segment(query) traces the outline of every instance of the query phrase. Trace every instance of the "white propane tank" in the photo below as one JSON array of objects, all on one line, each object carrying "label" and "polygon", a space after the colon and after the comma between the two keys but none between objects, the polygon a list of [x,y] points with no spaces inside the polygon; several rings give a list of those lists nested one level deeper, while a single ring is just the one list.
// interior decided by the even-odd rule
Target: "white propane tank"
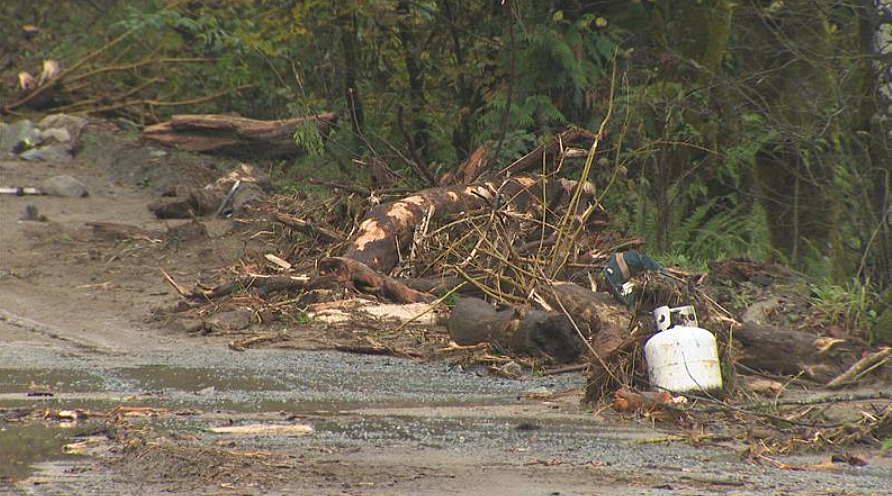
[{"label": "white propane tank", "polygon": [[645,355],[650,383],[654,388],[675,392],[720,394],[722,390],[721,370],[715,337],[708,331],[699,327],[694,309],[690,306],[671,308],[665,306],[657,308],[654,312],[659,332],[645,343]]}]

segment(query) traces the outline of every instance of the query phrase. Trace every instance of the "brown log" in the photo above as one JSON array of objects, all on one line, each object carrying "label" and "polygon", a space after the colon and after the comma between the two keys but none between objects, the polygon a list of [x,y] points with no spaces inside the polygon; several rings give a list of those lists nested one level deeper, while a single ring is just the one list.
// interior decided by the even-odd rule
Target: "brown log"
[{"label": "brown log", "polygon": [[258,153],[265,157],[294,155],[300,151],[293,138],[294,133],[299,125],[309,120],[316,121],[317,130],[325,137],[337,120],[336,113],[325,113],[311,116],[271,121],[256,120],[238,116],[212,114],[176,115],[169,121],[146,127],[142,135],[146,139],[184,150],[199,152],[214,152],[239,155],[251,154],[256,157]]},{"label": "brown log", "polygon": [[631,339],[630,326],[633,316],[627,308],[616,301],[611,295],[601,292],[593,292],[576,284],[559,282],[552,285],[550,289],[542,291],[543,299],[556,310],[566,310],[583,332],[592,336],[591,346],[600,359],[606,361],[619,350]]},{"label": "brown log", "polygon": [[431,295],[414,290],[390,277],[379,274],[363,263],[353,259],[341,257],[329,257],[319,261],[318,267],[319,273],[323,276],[333,276],[340,280],[346,287],[350,287],[364,293],[376,295],[397,303],[407,303],[432,302],[435,298]]},{"label": "brown log", "polygon": [[493,203],[510,201],[517,211],[537,213],[537,218],[545,207],[552,212],[561,202],[566,204],[577,182],[567,180],[547,181],[545,196],[548,200],[548,206],[542,206],[543,183],[539,180],[524,175],[500,180],[494,180],[466,186],[453,186],[424,189],[408,197],[375,207],[364,218],[349,245],[345,257],[356,260],[383,274],[389,273],[399,262],[399,254],[412,241],[415,228],[427,214],[430,208],[434,209],[434,218],[442,218],[491,207]]},{"label": "brown log", "polygon": [[754,322],[746,322],[739,328],[734,330],[733,337],[743,344],[745,354],[740,360],[741,364],[750,368],[780,375],[797,375],[802,374],[807,378],[823,382],[828,381],[842,372],[844,363],[852,363],[854,356],[860,356],[863,347],[852,341],[835,341],[808,333],[798,331],[784,330],[772,326],[758,324]]},{"label": "brown log", "polygon": [[470,345],[487,342],[503,348],[515,354],[533,356],[545,356],[553,358],[558,363],[572,362],[579,357],[583,345],[571,323],[565,315],[531,310],[513,309],[498,311],[483,300],[463,297],[458,300],[447,323],[447,327],[451,338],[460,345]]}]

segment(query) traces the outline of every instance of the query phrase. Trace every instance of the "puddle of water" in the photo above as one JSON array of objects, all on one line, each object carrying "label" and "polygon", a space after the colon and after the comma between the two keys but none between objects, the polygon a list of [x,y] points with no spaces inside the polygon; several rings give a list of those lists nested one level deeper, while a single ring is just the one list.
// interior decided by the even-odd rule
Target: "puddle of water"
[{"label": "puddle of water", "polygon": [[141,367],[117,369],[113,372],[115,376],[125,380],[129,380],[139,384],[139,388],[147,391],[176,390],[195,393],[211,387],[218,391],[286,391],[285,385],[275,379],[246,371],[237,371],[214,368],[202,368],[174,367],[166,365],[150,365]]},{"label": "puddle of water", "polygon": [[24,393],[35,390],[64,393],[71,392],[92,392],[104,390],[102,378],[89,372],[69,369],[10,369],[0,368],[0,394],[15,393]]},{"label": "puddle of water", "polygon": [[4,479],[20,480],[25,478],[33,472],[33,465],[40,462],[55,460],[73,459],[80,456],[64,453],[62,449],[64,445],[72,442],[72,437],[85,430],[84,426],[80,425],[76,428],[68,428],[55,424],[39,422],[27,423],[0,423],[0,476]]}]

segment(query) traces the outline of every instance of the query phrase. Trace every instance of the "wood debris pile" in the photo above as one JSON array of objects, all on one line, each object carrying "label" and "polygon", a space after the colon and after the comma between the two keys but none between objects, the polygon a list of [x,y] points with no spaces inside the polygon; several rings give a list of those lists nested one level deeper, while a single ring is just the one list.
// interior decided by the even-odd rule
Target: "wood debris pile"
[{"label": "wood debris pile", "polygon": [[[694,305],[701,324],[717,336],[727,398],[741,393],[739,372],[792,374],[811,384],[849,383],[884,366],[889,353],[858,361],[871,353],[866,344],[829,342],[800,331],[784,331],[752,322],[743,322],[703,289],[708,276],[671,269],[634,276],[635,304],[628,308],[607,291],[602,275],[606,261],[612,254],[642,246],[643,240],[623,237],[610,229],[610,215],[601,206],[595,184],[561,177],[571,147],[590,147],[582,177],[587,177],[597,144],[596,135],[571,129],[501,170],[489,169],[473,158],[437,186],[414,192],[394,190],[370,191],[358,187],[330,184],[339,194],[313,200],[297,195],[275,197],[258,210],[265,235],[276,242],[276,250],[250,254],[218,284],[185,292],[192,312],[249,312],[243,323],[284,321],[317,331],[313,339],[324,346],[349,352],[414,357],[446,357],[463,364],[486,364],[492,373],[519,378],[526,372],[587,370],[587,400],[609,397],[620,388],[643,390],[649,387],[642,347],[657,329],[650,313],[658,306]],[[876,432],[887,428],[888,411],[878,410],[852,423],[838,424],[816,421],[796,433],[819,436],[829,446],[876,438]],[[648,409],[647,414],[691,425],[702,425],[700,402],[727,404],[709,395],[692,399],[696,407],[673,405]],[[239,337],[229,345],[236,350],[271,341],[286,345],[293,332]],[[223,324],[202,328],[211,332],[242,330],[250,325],[227,326]],[[778,361],[771,348],[779,346],[791,352]],[[751,414],[732,409],[728,422]],[[797,371],[778,370],[779,365],[796,367]],[[770,448],[782,451],[781,440]]]}]

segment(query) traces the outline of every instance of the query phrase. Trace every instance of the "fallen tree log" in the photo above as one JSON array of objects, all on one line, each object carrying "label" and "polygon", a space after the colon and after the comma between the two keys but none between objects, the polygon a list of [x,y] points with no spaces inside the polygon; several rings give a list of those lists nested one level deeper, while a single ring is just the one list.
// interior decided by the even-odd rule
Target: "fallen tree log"
[{"label": "fallen tree log", "polygon": [[[552,214],[558,205],[567,204],[578,182],[560,179],[545,182],[529,176],[519,176],[500,180],[492,180],[472,185],[437,187],[422,190],[408,197],[375,207],[364,217],[356,233],[349,243],[344,257],[359,261],[374,270],[385,274],[390,272],[399,262],[399,253],[404,252],[413,238],[415,228],[432,208],[431,218],[442,218],[492,207],[509,201],[519,212],[530,212],[541,218],[543,208]],[[580,212],[588,206],[581,202],[579,206]],[[542,203],[543,198],[547,199],[547,204]]]},{"label": "fallen tree log", "polygon": [[845,363],[851,363],[857,360],[864,348],[850,340],[837,340],[799,331],[784,330],[768,325],[763,325],[753,322],[746,322],[734,331],[732,336],[744,346],[744,355],[740,360],[741,364],[752,369],[768,372],[779,375],[802,375],[806,378],[825,383],[842,373]]},{"label": "fallen tree log", "polygon": [[566,311],[584,334],[591,337],[592,350],[597,354],[596,360],[606,361],[618,351],[625,343],[629,342],[633,316],[627,308],[619,303],[608,293],[593,292],[574,283],[557,282],[543,292],[542,296],[550,306],[559,311]]},{"label": "fallen tree log", "polygon": [[535,310],[510,309],[498,311],[485,301],[476,298],[462,297],[453,309],[447,325],[450,336],[458,345],[471,345],[488,342],[519,355],[552,357],[557,363],[566,363],[577,360],[584,346],[566,315],[555,313],[547,313]]},{"label": "fallen tree log", "polygon": [[325,113],[311,116],[271,121],[256,120],[238,116],[211,114],[176,115],[169,121],[146,127],[142,134],[143,138],[168,146],[195,152],[215,152],[233,155],[250,155],[254,158],[295,155],[300,151],[294,139],[294,134],[298,126],[308,121],[314,121],[320,134],[325,137],[337,121],[337,115],[333,113]]},{"label": "fallen tree log", "polygon": [[338,279],[346,286],[367,294],[371,294],[382,297],[390,301],[398,303],[430,303],[435,299],[432,295],[414,290],[392,278],[378,273],[359,261],[344,257],[330,257],[319,260],[318,269],[321,276],[332,276]]}]

